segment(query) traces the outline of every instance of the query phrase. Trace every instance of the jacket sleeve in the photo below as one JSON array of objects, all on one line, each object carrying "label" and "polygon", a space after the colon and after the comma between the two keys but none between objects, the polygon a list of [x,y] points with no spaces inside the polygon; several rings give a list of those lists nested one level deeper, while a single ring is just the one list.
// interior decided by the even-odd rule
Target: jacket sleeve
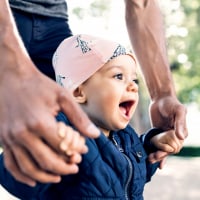
[{"label": "jacket sleeve", "polygon": [[152,137],[154,137],[156,135],[161,134],[159,133],[163,132],[163,130],[158,128],[153,128],[149,130],[145,133],[140,136],[140,139],[143,144],[145,150],[147,154],[149,154],[157,151],[158,149],[153,145],[152,145],[150,141]]},{"label": "jacket sleeve", "polygon": [[[157,152],[155,151],[159,150],[150,143],[150,139],[156,135],[161,133],[162,132],[164,131],[161,129],[155,128],[153,128],[149,130],[144,134],[140,136],[140,139],[143,144],[145,150],[148,156],[150,153]],[[153,164],[149,163],[148,159],[146,159],[147,178],[146,182],[147,181],[148,182],[150,181],[152,176],[153,176],[160,164],[160,162],[157,162]]]}]

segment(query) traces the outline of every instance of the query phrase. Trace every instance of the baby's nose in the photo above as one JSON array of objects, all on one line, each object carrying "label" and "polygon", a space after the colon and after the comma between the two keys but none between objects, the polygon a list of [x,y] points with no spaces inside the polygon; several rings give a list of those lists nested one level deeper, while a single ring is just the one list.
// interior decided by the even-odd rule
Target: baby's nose
[{"label": "baby's nose", "polygon": [[127,89],[128,89],[128,91],[138,92],[138,85],[135,81],[131,80],[133,81],[129,81]]}]

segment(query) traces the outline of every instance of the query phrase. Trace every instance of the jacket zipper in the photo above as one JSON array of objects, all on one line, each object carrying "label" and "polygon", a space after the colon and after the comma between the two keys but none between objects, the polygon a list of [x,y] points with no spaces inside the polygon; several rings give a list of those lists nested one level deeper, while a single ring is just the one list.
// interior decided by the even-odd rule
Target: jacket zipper
[{"label": "jacket zipper", "polygon": [[125,199],[128,200],[129,200],[128,193],[128,191],[130,183],[133,173],[133,169],[131,161],[127,155],[125,155],[124,150],[120,147],[119,146],[117,142],[114,137],[113,135],[112,138],[112,139],[115,145],[118,149],[124,156],[128,162],[129,168],[129,175],[125,185]]},{"label": "jacket zipper", "polygon": [[123,153],[123,154],[127,160],[128,162],[130,171],[128,172],[130,172],[128,178],[128,179],[125,186],[125,196],[126,200],[129,200],[128,194],[128,190],[130,183],[133,173],[133,169],[132,164],[129,158]]}]

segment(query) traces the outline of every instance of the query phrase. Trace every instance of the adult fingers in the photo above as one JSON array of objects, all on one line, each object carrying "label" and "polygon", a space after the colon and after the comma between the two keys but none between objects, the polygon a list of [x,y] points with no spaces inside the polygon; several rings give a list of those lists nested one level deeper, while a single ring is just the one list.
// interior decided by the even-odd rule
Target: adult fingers
[{"label": "adult fingers", "polygon": [[[67,155],[71,154],[75,152],[82,154],[86,153],[88,150],[87,146],[85,143],[85,138],[82,136],[70,126],[66,126],[63,122],[56,122],[54,118],[50,115],[42,115],[41,113],[42,118],[46,121],[45,125],[41,123],[36,126],[32,126],[37,128],[37,130],[34,129],[37,133],[42,139],[44,141],[49,145],[51,145],[49,147],[53,148],[56,152],[60,154]],[[26,138],[23,138],[23,140],[27,140],[26,144],[28,149],[28,143],[30,143],[30,141],[29,137],[27,138],[28,133],[27,135],[26,133]],[[29,151],[31,151],[32,152],[31,148]]]},{"label": "adult fingers", "polygon": [[[51,173],[60,175],[77,173],[78,169],[77,170],[77,166],[74,166],[68,163],[67,162],[64,158],[62,154],[60,154],[53,149],[44,141],[32,134],[29,134],[30,139],[29,140],[25,140],[26,142],[26,150],[28,145],[28,150],[27,150],[31,156],[37,164],[39,170],[42,170],[47,174]],[[31,171],[29,167],[25,173],[31,173],[28,171]],[[18,154],[16,154],[18,160],[20,160],[20,158]],[[35,178],[35,176],[32,172],[31,177]],[[38,175],[37,180],[41,179]],[[40,180],[39,181],[43,182],[46,180]],[[32,170],[35,171],[37,174],[37,170]]]},{"label": "adult fingers", "polygon": [[167,156],[170,155],[166,152],[162,151],[156,151],[156,152],[149,154],[148,159],[150,163],[153,163],[158,162],[162,160]]},{"label": "adult fingers", "polygon": [[9,171],[15,178],[17,180],[30,186],[35,186],[36,182],[36,181],[27,176],[22,173],[18,167],[17,163],[15,159],[15,158],[12,153],[9,149],[4,147],[3,158],[4,158],[4,162],[5,166]]},{"label": "adult fingers", "polygon": [[[17,130],[21,133],[17,135],[19,136],[12,139],[6,140],[8,145],[12,152],[15,158],[21,172],[34,180],[41,182],[52,182],[52,174],[57,175],[68,174],[72,174],[77,172],[78,168],[77,166],[67,162],[64,158],[61,149],[60,152],[55,150],[60,149],[59,145],[62,140],[57,133],[57,124],[54,119],[49,118],[44,116],[43,120],[49,122],[48,126],[37,125],[37,130],[36,132],[25,129],[23,131]],[[16,125],[16,129],[18,129]]]},{"label": "adult fingers", "polygon": [[159,169],[163,169],[165,164],[166,164],[166,157],[164,158],[160,161]]},{"label": "adult fingers", "polygon": [[181,106],[177,108],[177,110],[175,118],[175,133],[179,139],[183,140],[184,139],[188,136],[188,131],[186,123],[186,115],[187,111],[185,107],[184,109],[182,105]]},{"label": "adult fingers", "polygon": [[27,184],[31,186],[35,186],[36,182],[36,181],[43,182],[52,182],[56,183],[60,181],[60,176],[49,172],[45,172],[42,170],[38,168],[38,166],[33,160],[29,154],[22,148],[18,146],[15,146],[13,154],[13,150],[4,149],[4,158],[5,166],[15,178],[19,181]]}]

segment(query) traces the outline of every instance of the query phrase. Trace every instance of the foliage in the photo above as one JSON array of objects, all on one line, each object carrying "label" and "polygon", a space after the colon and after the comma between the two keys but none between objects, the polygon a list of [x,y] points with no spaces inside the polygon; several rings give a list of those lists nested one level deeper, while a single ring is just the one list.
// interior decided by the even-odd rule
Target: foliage
[{"label": "foliage", "polygon": [[170,3],[168,7],[163,5],[162,9],[165,16],[166,30],[168,52],[172,70],[176,86],[177,93],[179,98],[182,102],[187,104],[195,102],[200,105],[200,55],[200,0],[187,1],[189,0],[169,0]]},{"label": "foliage", "polygon": [[73,14],[75,14],[80,20],[84,18],[84,17],[88,15],[88,16],[95,17],[104,17],[109,11],[110,1],[104,0],[95,0],[90,2],[85,3],[86,5],[86,7],[78,6],[73,9]]},{"label": "foliage", "polygon": [[183,147],[179,153],[172,156],[188,157],[200,157],[200,148],[195,146],[186,146],[184,147]]}]

